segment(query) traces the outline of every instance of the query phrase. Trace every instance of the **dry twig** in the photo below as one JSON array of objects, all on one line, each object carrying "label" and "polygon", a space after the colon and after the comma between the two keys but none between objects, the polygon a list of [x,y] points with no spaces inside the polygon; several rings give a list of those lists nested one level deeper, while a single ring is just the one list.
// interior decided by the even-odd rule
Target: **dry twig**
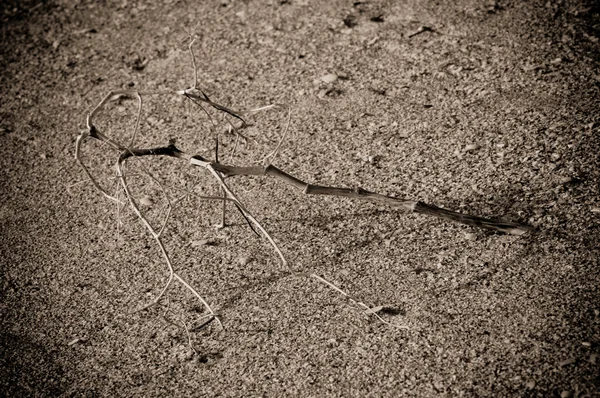
[{"label": "dry twig", "polygon": [[[196,297],[208,311],[207,320],[200,326],[203,327],[215,320],[223,327],[217,315],[199,293],[175,271],[169,254],[161,237],[169,219],[174,204],[189,196],[192,192],[188,191],[181,198],[171,201],[165,188],[148,172],[144,173],[158,184],[167,201],[166,209],[161,210],[164,218],[158,231],[153,227],[136,202],[130,189],[124,169],[126,162],[132,158],[164,156],[185,160],[191,166],[203,168],[214,178],[224,196],[199,196],[205,200],[223,200],[223,211],[222,226],[225,227],[225,204],[229,201],[235,205],[255,232],[259,231],[271,244],[287,271],[296,275],[307,275],[328,286],[365,310],[367,314],[375,316],[379,321],[394,327],[405,328],[386,321],[361,301],[353,298],[346,292],[324,278],[313,273],[306,274],[298,273],[290,266],[274,240],[260,223],[246,208],[226,182],[226,178],[237,176],[265,176],[272,177],[301,190],[303,194],[337,196],[386,205],[408,212],[413,212],[473,226],[515,235],[520,235],[531,231],[531,227],[518,223],[493,220],[464,214],[444,209],[418,201],[410,200],[384,195],[359,188],[343,188],[323,186],[307,183],[276,167],[272,163],[286,138],[291,119],[291,110],[287,105],[275,104],[253,109],[245,113],[241,113],[214,102],[201,90],[197,87],[196,59],[192,49],[195,38],[190,34],[189,48],[194,68],[194,86],[183,90],[160,92],[140,92],[132,90],[110,91],[87,116],[87,130],[81,133],[76,142],[75,149],[75,157],[94,186],[107,198],[122,205],[128,205],[152,236],[161,252],[168,271],[168,279],[156,298],[137,311],[143,310],[159,302],[166,292],[173,280],[178,281]],[[217,136],[215,159],[210,160],[198,155],[190,154],[176,147],[173,139],[166,146],[150,148],[135,148],[135,140],[139,132],[143,101],[142,97],[150,95],[181,95],[200,106],[215,127],[209,113],[201,104],[206,104],[218,111],[241,121],[243,127],[247,125],[242,115],[249,115],[272,109],[283,110],[287,113],[286,125],[274,149],[262,159],[263,166],[238,166],[221,163],[219,159]],[[128,145],[124,145],[102,133],[94,123],[94,119],[115,95],[138,99],[138,105],[135,127]],[[87,137],[101,141],[118,153],[116,164],[117,178],[126,201],[119,199],[119,193],[111,195],[100,185],[82,159],[82,144]],[[230,121],[229,124],[236,134],[234,153],[238,138],[246,139]],[[184,325],[189,340],[189,329]]]}]

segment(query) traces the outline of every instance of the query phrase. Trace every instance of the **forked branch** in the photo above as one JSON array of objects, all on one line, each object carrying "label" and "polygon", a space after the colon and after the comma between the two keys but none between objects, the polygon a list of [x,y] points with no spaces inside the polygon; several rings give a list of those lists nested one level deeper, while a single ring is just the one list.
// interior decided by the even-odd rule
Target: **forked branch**
[{"label": "forked branch", "polygon": [[[365,310],[367,314],[375,316],[379,321],[394,327],[406,328],[386,321],[361,301],[354,298],[337,286],[323,277],[313,273],[299,273],[292,269],[274,240],[260,223],[246,208],[227,184],[224,178],[238,176],[268,176],[279,180],[300,190],[305,194],[335,196],[370,202],[397,208],[405,212],[414,212],[468,225],[515,235],[522,235],[533,230],[529,226],[519,223],[499,221],[455,212],[417,201],[384,195],[359,188],[341,188],[310,184],[276,167],[272,163],[286,138],[291,118],[291,110],[287,105],[274,104],[261,107],[242,113],[214,102],[198,87],[196,61],[192,46],[196,38],[190,34],[189,48],[194,69],[194,86],[180,91],[140,92],[132,90],[124,90],[109,92],[87,116],[86,124],[87,128],[77,139],[75,147],[75,156],[94,186],[105,196],[111,200],[124,205],[118,196],[112,196],[103,188],[83,162],[82,155],[82,142],[89,137],[99,140],[120,154],[117,161],[117,177],[127,202],[132,210],[151,234],[160,250],[168,270],[168,278],[160,293],[153,301],[142,308],[147,308],[155,304],[163,297],[173,280],[178,281],[198,299],[208,311],[205,322],[195,329],[203,327],[216,320],[218,324],[222,326],[217,315],[199,293],[174,270],[170,257],[161,237],[171,211],[172,204],[165,190],[161,187],[168,203],[168,209],[161,227],[157,230],[152,226],[137,204],[129,187],[123,168],[129,158],[149,156],[167,156],[184,160],[193,166],[205,168],[214,177],[223,193],[222,197],[201,197],[205,199],[223,200],[223,226],[226,201],[232,201],[255,232],[259,231],[269,242],[277,253],[283,264],[292,274],[309,276],[328,286]],[[135,143],[142,115],[142,96],[176,94],[183,96],[202,108],[213,125],[212,119],[204,104],[241,121],[241,127],[247,126],[244,117],[270,109],[283,110],[287,111],[287,120],[283,133],[279,138],[275,148],[261,160],[264,166],[238,166],[221,163],[217,152],[213,161],[200,156],[187,153],[177,148],[174,141],[170,141],[167,146],[151,148],[134,148]],[[93,119],[115,95],[137,99],[138,105],[135,127],[128,144],[123,144],[98,130]],[[248,139],[227,119],[236,134],[234,149],[228,156],[233,156],[239,138]],[[189,331],[184,323],[189,342]]]}]

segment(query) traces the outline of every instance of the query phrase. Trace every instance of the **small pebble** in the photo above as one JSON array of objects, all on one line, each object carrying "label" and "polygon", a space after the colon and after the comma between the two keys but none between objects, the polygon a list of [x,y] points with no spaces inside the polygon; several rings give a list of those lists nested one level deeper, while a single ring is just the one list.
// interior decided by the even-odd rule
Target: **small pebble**
[{"label": "small pebble", "polygon": [[204,246],[209,244],[209,240],[203,239],[201,240],[192,241],[191,244],[192,247]]},{"label": "small pebble", "polygon": [[145,206],[151,206],[153,203],[152,199],[148,196],[147,195],[140,199],[140,203]]},{"label": "small pebble", "polygon": [[568,176],[566,177],[561,177],[560,182],[562,184],[566,184],[574,181],[574,179],[572,177]]},{"label": "small pebble", "polygon": [[473,233],[466,233],[465,236],[466,239],[472,241],[476,241],[477,239],[477,235]]},{"label": "small pebble", "polygon": [[320,80],[326,83],[331,83],[335,82],[338,78],[339,77],[335,74],[328,74],[321,77]]},{"label": "small pebble", "polygon": [[566,390],[561,392],[561,398],[569,398],[573,396],[572,392]]},{"label": "small pebble", "polygon": [[575,358],[570,358],[568,359],[563,361],[559,363],[559,367],[560,365],[561,367],[573,364],[577,361],[576,360]]},{"label": "small pebble", "polygon": [[536,384],[535,381],[529,381],[526,385],[526,386],[528,389],[532,389],[534,388]]},{"label": "small pebble", "polygon": [[250,257],[241,257],[238,261],[240,265],[245,266],[250,263],[251,259]]},{"label": "small pebble", "polygon": [[317,93],[317,97],[320,99],[324,99],[326,97],[330,90],[326,89],[322,89]]},{"label": "small pebble", "polygon": [[476,144],[470,144],[465,146],[465,152],[471,152],[476,150],[480,148],[480,146]]},{"label": "small pebble", "polygon": [[365,312],[369,313],[376,313],[381,311],[384,307],[382,306],[375,306],[377,307],[370,308]]}]

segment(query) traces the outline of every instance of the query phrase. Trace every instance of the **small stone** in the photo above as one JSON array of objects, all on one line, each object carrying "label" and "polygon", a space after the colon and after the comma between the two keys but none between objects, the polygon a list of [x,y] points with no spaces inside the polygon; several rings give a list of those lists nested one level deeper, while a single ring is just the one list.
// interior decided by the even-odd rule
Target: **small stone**
[{"label": "small stone", "polygon": [[569,176],[565,176],[567,177],[561,177],[560,182],[562,184],[566,184],[570,183],[574,181],[574,178]]},{"label": "small stone", "polygon": [[591,343],[586,341],[583,341],[581,344],[586,347],[591,347]]},{"label": "small stone", "polygon": [[322,81],[329,84],[335,82],[338,78],[339,77],[335,74],[328,74],[323,76],[319,79]]},{"label": "small stone", "polygon": [[576,360],[575,358],[569,358],[559,363],[559,366],[563,367],[569,365],[573,364],[577,361]]},{"label": "small stone", "polygon": [[589,360],[591,364],[596,364],[598,356],[598,354],[596,353],[594,353],[590,355],[590,359]]},{"label": "small stone", "polygon": [[573,396],[573,395],[571,391],[566,390],[561,392],[561,398],[569,398]]},{"label": "small stone", "polygon": [[209,240],[205,239],[200,240],[192,241],[191,244],[192,247],[204,246],[209,244],[210,243]]},{"label": "small stone", "polygon": [[252,259],[249,257],[241,257],[238,261],[240,265],[245,266],[250,263]]},{"label": "small stone", "polygon": [[535,381],[531,381],[527,382],[526,386],[528,389],[532,389],[534,388],[536,384]]},{"label": "small stone", "polygon": [[246,14],[245,10],[241,10],[243,11],[236,12],[235,15],[243,22],[245,22],[246,18]]},{"label": "small stone", "polygon": [[600,207],[592,207],[591,210],[591,212],[598,213],[600,213]]},{"label": "small stone", "polygon": [[381,306],[377,306],[375,307],[370,308],[365,312],[369,313],[373,313],[374,314],[379,312],[385,307]]},{"label": "small stone", "polygon": [[477,235],[473,233],[466,233],[464,238],[470,241],[476,241],[477,239]]},{"label": "small stone", "polygon": [[324,99],[330,91],[331,90],[326,89],[322,89],[317,93],[317,97],[320,99]]},{"label": "small stone", "polygon": [[147,195],[140,199],[140,203],[145,206],[152,206],[153,202],[151,198]]},{"label": "small stone", "polygon": [[479,145],[475,144],[470,144],[466,146],[464,150],[466,152],[470,152],[478,150],[480,147]]}]

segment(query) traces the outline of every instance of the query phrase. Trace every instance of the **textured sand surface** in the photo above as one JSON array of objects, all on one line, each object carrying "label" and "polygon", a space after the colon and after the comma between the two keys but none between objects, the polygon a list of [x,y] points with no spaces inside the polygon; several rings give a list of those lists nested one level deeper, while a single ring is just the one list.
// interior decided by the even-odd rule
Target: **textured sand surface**
[{"label": "textured sand surface", "polygon": [[[600,8],[592,1],[314,1],[58,1],[1,3],[0,196],[0,396],[190,396],[415,397],[600,396],[600,247],[600,116]],[[381,317],[408,330],[385,326],[317,280],[287,274],[268,242],[253,234],[240,214],[230,207],[227,228],[218,230],[220,204],[191,196],[175,206],[163,238],[176,268],[222,316],[223,325],[194,330],[206,312],[190,293],[175,282],[157,307],[130,314],[156,297],[167,278],[166,267],[151,236],[127,207],[120,209],[96,191],[74,158],[74,144],[88,114],[111,89],[182,90],[193,82],[186,30],[195,32],[199,85],[218,103],[242,110],[274,103],[288,103],[294,111],[288,136],[274,164],[310,183],[366,189],[472,214],[535,225],[536,232],[522,236],[503,235],[343,198],[310,196],[266,176],[227,180],[272,235],[295,270],[322,275],[371,307],[383,306]],[[209,122],[197,107],[177,95],[144,99],[139,146],[165,145],[171,137],[186,151],[212,157],[214,141]],[[131,160],[128,170],[135,198],[147,197],[145,210],[155,221],[163,199],[161,188],[141,171],[152,172],[177,197],[192,187],[198,195],[216,195],[220,191],[206,172],[174,159]],[[286,116],[274,111],[255,115],[246,134],[255,140],[252,149],[240,148],[230,163],[248,165],[272,149]],[[135,101],[112,101],[96,121],[99,129],[120,138],[134,126]],[[99,180],[114,193],[116,153],[90,139],[85,144],[85,160]],[[232,136],[221,127],[223,157],[232,152]],[[182,323],[187,326],[195,354]]]}]

